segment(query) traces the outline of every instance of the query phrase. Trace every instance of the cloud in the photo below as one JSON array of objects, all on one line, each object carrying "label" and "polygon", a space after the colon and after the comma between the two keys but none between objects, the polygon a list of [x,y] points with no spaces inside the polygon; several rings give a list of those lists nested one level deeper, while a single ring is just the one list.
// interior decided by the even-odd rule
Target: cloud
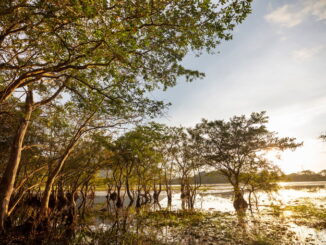
[{"label": "cloud", "polygon": [[293,8],[289,5],[285,5],[275,10],[269,14],[265,16],[265,18],[268,22],[272,23],[277,24],[284,27],[292,27],[297,25],[302,22],[303,18],[304,18],[305,14],[303,11],[299,12],[294,12],[290,9]]},{"label": "cloud", "polygon": [[322,45],[314,47],[308,48],[303,48],[296,50],[295,49],[292,53],[292,57],[296,60],[301,61],[301,62],[309,60],[316,55],[322,51],[323,47],[324,46],[320,46]]},{"label": "cloud", "polygon": [[304,0],[296,2],[298,4],[287,4],[280,7],[265,16],[265,20],[266,20],[270,23],[279,25],[283,27],[291,28],[299,24],[303,21],[310,16],[312,16],[318,21],[326,20],[326,0]]},{"label": "cloud", "polygon": [[324,0],[309,0],[305,1],[307,6],[305,7],[308,8],[310,10],[311,14],[317,18],[317,20],[326,20],[326,1]]}]

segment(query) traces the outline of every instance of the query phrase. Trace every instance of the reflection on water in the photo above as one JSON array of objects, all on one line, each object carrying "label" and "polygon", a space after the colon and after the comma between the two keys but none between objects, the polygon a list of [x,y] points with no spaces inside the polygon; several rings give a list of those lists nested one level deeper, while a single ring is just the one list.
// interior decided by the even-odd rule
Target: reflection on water
[{"label": "reflection on water", "polygon": [[[291,183],[285,182],[280,183],[282,188],[277,192],[270,195],[263,193],[258,193],[258,197],[260,201],[261,207],[267,206],[272,204],[285,205],[283,206],[297,204],[308,199],[313,200],[314,204],[321,205],[326,205],[326,181],[318,181],[317,183],[313,182],[295,182]],[[232,197],[232,189],[230,185],[222,184],[215,185],[208,185],[209,189],[199,190],[198,197],[196,200],[195,208],[205,211],[211,211],[234,212]],[[181,201],[180,194],[176,192],[173,197],[172,209],[177,210],[181,208]],[[167,199],[163,193],[161,203],[160,201],[162,207],[167,207]]]},{"label": "reflection on water", "polygon": [[[267,209],[271,205],[278,205],[281,207],[296,205],[309,201],[321,208],[326,207],[326,181],[320,181],[318,182],[290,182],[280,183],[281,189],[272,195],[268,195],[264,193],[258,193],[258,196],[261,210]],[[199,190],[195,205],[195,209],[208,212],[227,212],[231,214],[234,214],[232,195],[232,187],[227,184],[217,184],[215,185],[204,185],[202,189]],[[326,230],[324,229],[319,230],[302,225],[294,224],[292,219],[289,223],[288,227],[297,234],[297,244],[326,244]],[[172,199],[172,210],[177,210],[181,209],[181,200],[179,191],[175,189]],[[106,200],[105,198],[106,192],[97,192],[95,203],[105,205]],[[162,239],[171,236],[170,231],[167,226],[158,234],[154,235]],[[167,208],[167,198],[163,191],[160,197],[160,204],[162,208]],[[107,229],[111,227],[112,229],[112,224],[108,225],[108,221],[102,219],[95,223],[102,223],[101,228]],[[287,210],[282,213],[283,219],[287,220],[287,217],[291,217],[293,211]],[[192,245],[197,243],[188,243]],[[146,230],[142,231],[146,233]]]},{"label": "reflection on water", "polygon": [[290,224],[291,227],[290,227],[297,235],[299,239],[298,242],[298,244],[316,244],[325,245],[326,243],[326,234],[325,230],[320,230],[301,225],[300,226],[293,223]]},{"label": "reflection on water", "polygon": [[[264,193],[257,193],[262,207],[271,204],[290,205],[297,204],[304,199],[312,199],[316,205],[326,205],[326,181],[318,181],[314,182],[280,182],[281,189],[272,195],[267,195]],[[204,185],[202,189],[198,191],[198,196],[196,200],[195,208],[205,211],[212,211],[233,212],[234,210],[232,202],[232,186],[228,184],[213,184],[209,185]],[[181,208],[181,200],[179,191],[174,191],[173,197],[172,208],[173,210],[177,210]],[[95,204],[106,203],[106,197],[107,193],[104,191],[97,191],[96,193]],[[160,196],[160,203],[163,208],[167,207],[167,197],[163,191]],[[125,202],[128,203],[129,200],[126,198]]]}]

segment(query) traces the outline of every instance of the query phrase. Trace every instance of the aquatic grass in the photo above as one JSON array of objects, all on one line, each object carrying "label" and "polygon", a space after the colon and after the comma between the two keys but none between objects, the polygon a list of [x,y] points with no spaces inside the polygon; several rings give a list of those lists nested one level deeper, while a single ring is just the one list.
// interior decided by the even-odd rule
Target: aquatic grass
[{"label": "aquatic grass", "polygon": [[315,218],[322,219],[326,220],[326,209],[324,208],[319,208],[312,204],[302,204],[304,205],[288,206],[283,210],[288,210],[293,212],[293,216],[296,217],[300,217],[309,218],[313,217]]},{"label": "aquatic grass", "polygon": [[146,223],[150,223],[152,225],[159,226],[180,227],[191,226],[197,224],[202,221],[205,217],[205,216],[202,212],[188,211],[187,210],[183,211],[174,211],[164,210],[161,210],[157,211],[148,211],[143,213],[138,219],[140,219],[144,222]]},{"label": "aquatic grass", "polygon": [[258,235],[253,239],[255,240],[251,242],[251,245],[273,245],[276,243],[273,241],[271,241],[271,239],[263,235]]},{"label": "aquatic grass", "polygon": [[[158,211],[145,211],[145,210],[135,215],[133,219],[128,219],[126,224],[123,219],[118,221],[120,225],[116,226],[112,225],[107,227],[107,229],[85,229],[83,234],[77,235],[75,244],[150,244],[215,244],[219,245],[230,244],[275,245],[296,244],[291,242],[294,235],[284,225],[274,221],[261,220],[256,222],[250,222],[244,227],[239,225],[235,215],[231,213],[217,212],[177,211],[162,210]],[[86,241],[82,243],[78,242]]]},{"label": "aquatic grass", "polygon": [[278,205],[272,204],[271,206],[270,204],[271,212],[270,214],[274,215],[272,216],[280,217],[282,215],[283,211],[280,205]]},{"label": "aquatic grass", "polygon": [[122,232],[117,230],[114,231],[107,231],[79,232],[75,239],[68,244],[77,245],[88,245],[99,244],[103,245],[116,244],[123,244],[127,245],[140,244],[147,244],[163,245],[167,244],[155,238],[156,237],[151,235],[147,235],[140,233],[130,231],[126,231]]},{"label": "aquatic grass", "polygon": [[305,204],[296,205],[292,206],[287,206],[283,209],[286,211],[290,211],[292,212],[291,217],[295,219],[295,223],[299,224],[303,224],[313,228],[321,229],[325,229],[326,227],[326,209],[322,207],[318,207],[310,202],[306,202]]}]

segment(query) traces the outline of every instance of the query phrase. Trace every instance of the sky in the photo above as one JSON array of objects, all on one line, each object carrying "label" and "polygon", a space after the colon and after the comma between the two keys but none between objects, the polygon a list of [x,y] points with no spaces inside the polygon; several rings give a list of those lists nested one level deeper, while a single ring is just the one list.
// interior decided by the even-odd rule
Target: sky
[{"label": "sky", "polygon": [[193,55],[188,55],[183,62],[185,67],[201,71],[206,74],[205,78],[189,83],[180,78],[177,85],[164,92],[156,92],[151,95],[154,99],[162,100],[173,103],[166,116],[158,121],[171,125],[193,126],[203,118],[211,120],[228,119],[235,115],[249,115],[253,112],[266,111],[270,119],[268,126],[270,130],[278,132],[279,137],[296,137],[299,142],[303,141],[304,145],[295,151],[287,151],[281,154],[280,160],[270,156],[286,173],[296,172],[308,169],[316,172],[326,168],[326,144],[318,138],[321,133],[326,133],[326,0],[256,0],[253,4],[253,10],[246,20],[234,30],[233,40],[221,44],[213,55],[204,54],[198,58]]}]

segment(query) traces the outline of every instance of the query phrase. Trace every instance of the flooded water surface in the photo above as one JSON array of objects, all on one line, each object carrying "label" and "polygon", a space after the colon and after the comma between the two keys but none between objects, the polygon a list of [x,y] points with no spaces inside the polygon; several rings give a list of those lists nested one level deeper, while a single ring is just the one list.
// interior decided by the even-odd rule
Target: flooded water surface
[{"label": "flooded water surface", "polygon": [[[318,182],[288,182],[280,183],[280,190],[272,194],[258,193],[257,197],[259,206],[247,214],[245,231],[246,235],[242,234],[238,241],[234,234],[240,235],[243,231],[232,230],[237,228],[236,216],[233,205],[233,197],[232,186],[224,184],[203,185],[198,192],[193,213],[185,214],[181,213],[182,207],[182,202],[179,189],[175,186],[172,197],[172,205],[168,208],[168,199],[164,191],[160,194],[159,205],[152,205],[150,214],[143,215],[140,220],[133,218],[140,215],[133,210],[121,212],[124,228],[133,233],[154,239],[141,244],[172,244],[251,244],[245,240],[253,237],[266,243],[254,243],[254,244],[326,244],[326,220],[322,220],[326,212],[326,181]],[[118,224],[106,216],[108,210],[107,193],[103,192],[96,192],[95,205],[98,211],[93,218],[94,223],[92,230],[100,230],[104,232],[113,231]],[[124,194],[124,202],[126,206],[129,200]],[[268,243],[268,239],[275,237],[274,241]],[[248,194],[244,194],[247,199]],[[170,211],[165,213],[166,209]]]}]

